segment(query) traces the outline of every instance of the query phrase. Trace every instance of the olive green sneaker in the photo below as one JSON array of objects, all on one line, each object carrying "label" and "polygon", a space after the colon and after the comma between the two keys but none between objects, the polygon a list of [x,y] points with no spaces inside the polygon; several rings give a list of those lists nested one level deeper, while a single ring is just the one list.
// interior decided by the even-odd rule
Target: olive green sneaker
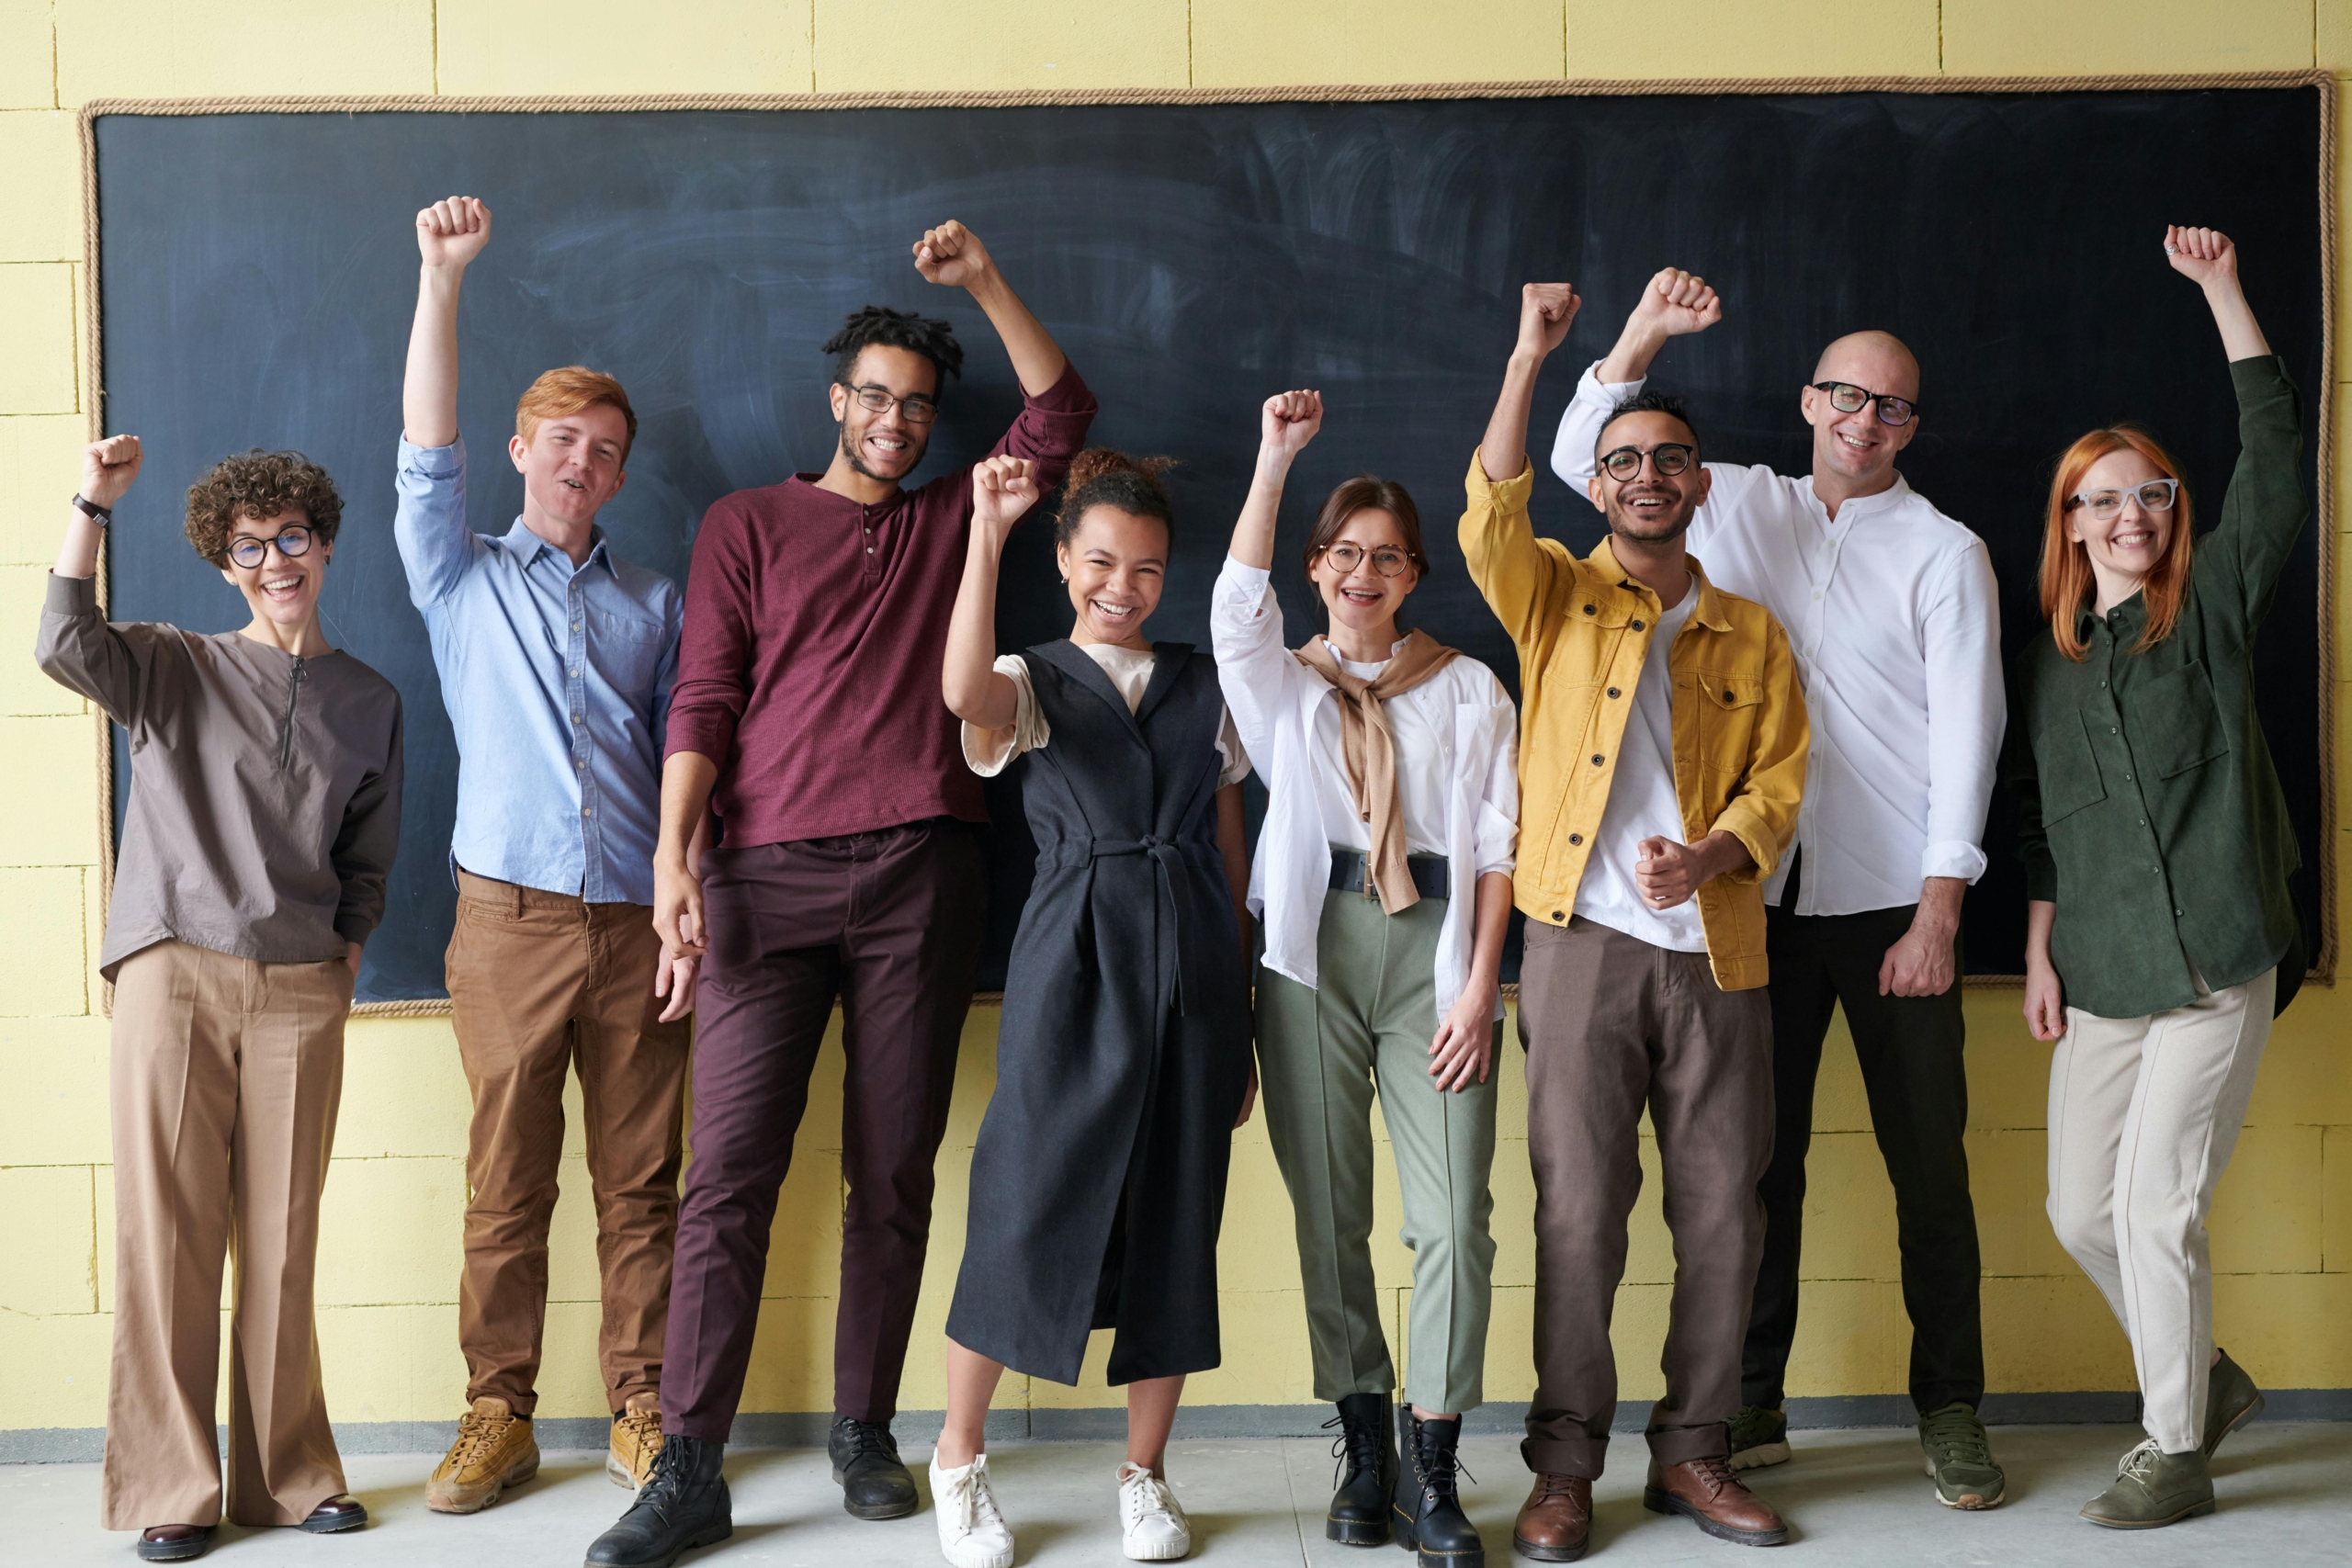
[{"label": "olive green sneaker", "polygon": [[1918,1429],[1928,1477],[1935,1482],[1939,1501],[1945,1506],[1965,1510],[1991,1509],[2005,1499],[2004,1472],[1991,1455],[1986,1431],[1973,1406],[1957,1402],[1920,1416]]},{"label": "olive green sneaker", "polygon": [[2132,1450],[2120,1463],[2117,1480],[2106,1492],[2085,1506],[2080,1516],[2095,1524],[2114,1529],[2156,1529],[2215,1511],[2215,1497],[2206,1456],[2199,1450],[2176,1454],[2164,1452],[2153,1438]]},{"label": "olive green sneaker", "polygon": [[1746,1404],[1728,1423],[1730,1462],[1735,1471],[1772,1466],[1789,1461],[1792,1454],[1787,1439],[1787,1419],[1783,1409]]},{"label": "olive green sneaker", "polygon": [[2208,1410],[2200,1452],[2211,1461],[2224,1439],[2233,1432],[2256,1419],[2265,1408],[2265,1397],[2249,1375],[2222,1350],[2209,1372]]}]

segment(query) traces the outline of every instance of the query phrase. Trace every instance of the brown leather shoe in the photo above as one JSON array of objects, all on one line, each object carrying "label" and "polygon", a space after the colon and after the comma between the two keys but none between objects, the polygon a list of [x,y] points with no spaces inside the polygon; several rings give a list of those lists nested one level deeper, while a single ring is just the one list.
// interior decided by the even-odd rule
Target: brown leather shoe
[{"label": "brown leather shoe", "polygon": [[302,1531],[320,1534],[337,1533],[362,1528],[368,1523],[368,1515],[364,1506],[346,1493],[329,1498],[317,1506],[297,1527]]},{"label": "brown leather shoe", "polygon": [[1581,1560],[1589,1546],[1591,1515],[1591,1483],[1588,1478],[1539,1472],[1535,1484],[1518,1516],[1513,1536],[1513,1549],[1520,1556],[1546,1562],[1567,1562]]},{"label": "brown leather shoe", "polygon": [[184,1562],[200,1557],[209,1551],[216,1527],[209,1525],[173,1524],[148,1528],[143,1531],[136,1546],[137,1556],[143,1562]]},{"label": "brown leather shoe", "polygon": [[1775,1511],[1739,1482],[1726,1456],[1710,1456],[1666,1466],[1653,1457],[1644,1496],[1645,1506],[1656,1513],[1686,1515],[1709,1535],[1743,1545],[1775,1546],[1786,1543],[1789,1530]]}]

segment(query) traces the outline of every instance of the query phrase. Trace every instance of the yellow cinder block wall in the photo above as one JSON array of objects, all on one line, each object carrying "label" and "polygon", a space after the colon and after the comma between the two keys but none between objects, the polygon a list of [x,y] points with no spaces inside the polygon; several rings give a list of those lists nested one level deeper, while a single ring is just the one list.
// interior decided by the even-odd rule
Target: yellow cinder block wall
[{"label": "yellow cinder block wall", "polygon": [[[1888,0],[1860,7],[1833,0],[683,0],[652,29],[622,0],[0,0],[0,1429],[100,1426],[113,1285],[106,1021],[96,1015],[97,821],[92,719],[27,656],[92,395],[81,370],[82,219],[74,111],[95,96],[706,92],[1260,85],[1518,78],[2118,73],[2329,67],[2352,74],[2352,0]],[[347,1423],[448,1419],[462,1395],[454,1320],[468,1097],[444,1020],[355,1022],[318,1288],[333,1410]],[[2266,1386],[2352,1387],[2352,998],[2312,988],[2278,1030],[2213,1224],[2219,1333]],[[2120,1331],[2052,1237],[2042,1213],[2046,1051],[2023,1032],[2013,992],[1971,994],[1972,1157],[1985,1262],[1984,1318],[1991,1385],[2006,1392],[2130,1388],[2132,1366]],[[1900,1393],[1907,1350],[1891,1206],[1849,1048],[1834,1040],[1823,1072],[1807,1225],[1807,1293],[1791,1392],[1801,1395]],[[839,1210],[837,1056],[820,1073],[776,1233],[747,1410],[827,1410]],[[1194,1402],[1300,1404],[1312,1401],[1287,1208],[1261,1123],[1238,1138],[1223,1253],[1226,1367],[1195,1381]],[[576,1135],[556,1230],[543,1414],[598,1415],[593,1227]],[[1502,1245],[1487,1378],[1491,1399],[1530,1395],[1531,1200],[1516,1052],[1507,1065],[1496,1223]],[[971,1018],[905,1405],[940,1406],[939,1332],[960,1246],[967,1158],[989,1086],[995,1012]],[[1653,1184],[1644,1198],[1617,1332],[1627,1397],[1654,1397],[1670,1256]],[[1409,1283],[1388,1187],[1378,1264],[1401,1323]],[[1007,1404],[1106,1405],[1098,1359],[1080,1389],[1008,1386]]]}]

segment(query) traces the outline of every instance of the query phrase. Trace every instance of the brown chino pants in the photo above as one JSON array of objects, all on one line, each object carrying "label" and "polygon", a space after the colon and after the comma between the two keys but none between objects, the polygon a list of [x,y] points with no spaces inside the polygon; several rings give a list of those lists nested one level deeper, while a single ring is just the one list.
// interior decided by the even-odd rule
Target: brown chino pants
[{"label": "brown chino pants", "polygon": [[1662,1362],[1667,1392],[1653,1408],[1646,1436],[1653,1455],[1669,1464],[1728,1452],[1726,1423],[1739,1410],[1742,1345],[1764,1230],[1758,1184],[1770,1159],[1774,1129],[1770,1002],[1764,987],[1727,992],[1717,987],[1705,955],[1666,950],[1577,916],[1565,929],[1528,922],[1519,1006],[1527,1061],[1529,1139],[1537,1195],[1536,1390],[1521,1453],[1533,1472],[1599,1478],[1618,1397],[1609,1325],[1628,1249],[1628,1218],[1640,1187],[1639,1120],[1646,1104],[1656,1134],[1677,1264]]},{"label": "brown chino pants", "polygon": [[325,1407],[313,1317],[313,1279],[322,1191],[334,1140],[353,976],[345,961],[266,964],[167,941],[137,952],[118,968],[113,1012],[110,1101],[117,1234],[113,1341],[102,1486],[102,1524],[112,1530],[220,1522],[223,1500],[215,1422],[224,1260],[234,1253],[227,1491],[228,1518],[250,1526],[292,1526],[346,1486]]},{"label": "brown chino pants", "polygon": [[469,1136],[458,1329],[469,1371],[467,1400],[493,1395],[525,1416],[535,1412],[548,1282],[548,1243],[564,1138],[563,1093],[567,1070],[576,1065],[582,1089],[588,1170],[596,1214],[602,1304],[598,1359],[611,1410],[618,1413],[632,1393],[659,1392],[681,1161],[682,1100],[690,1035],[687,1021],[662,1024],[652,985],[662,948],[648,908],[522,887],[460,871],[457,923],[446,957],[455,1030],[475,1105]]}]

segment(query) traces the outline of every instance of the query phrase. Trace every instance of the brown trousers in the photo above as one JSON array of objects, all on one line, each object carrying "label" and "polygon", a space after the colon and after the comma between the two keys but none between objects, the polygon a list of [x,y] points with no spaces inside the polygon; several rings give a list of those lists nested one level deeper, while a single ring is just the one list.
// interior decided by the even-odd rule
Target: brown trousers
[{"label": "brown trousers", "polygon": [[244,1526],[292,1526],[346,1486],[325,1407],[313,1316],[313,1280],[321,1199],[335,1129],[352,975],[345,961],[266,964],[167,941],[137,952],[118,968],[113,1013],[110,1102],[118,1247],[114,1329],[102,1486],[102,1524],[111,1529],[220,1522],[222,1487],[215,1424],[223,1264],[234,1253],[226,1514]]},{"label": "brown trousers", "polygon": [[1728,1453],[1726,1424],[1740,1407],[1742,1345],[1764,1231],[1758,1184],[1770,1160],[1774,1130],[1770,1000],[1764,987],[1727,992],[1717,987],[1705,955],[1668,951],[1577,916],[1564,928],[1528,923],[1519,1005],[1527,1061],[1529,1140],[1537,1195],[1536,1361],[1539,1380],[1521,1453],[1533,1472],[1599,1478],[1618,1397],[1609,1325],[1627,1256],[1629,1215],[1640,1188],[1639,1119],[1646,1105],[1656,1134],[1677,1265],[1662,1363],[1667,1393],[1653,1407],[1646,1434],[1652,1453],[1666,1464]]},{"label": "brown trousers", "polygon": [[455,1029],[472,1097],[458,1334],[469,1370],[467,1398],[500,1397],[524,1416],[535,1412],[548,1283],[548,1244],[564,1138],[563,1091],[568,1068],[576,1064],[582,1089],[588,1171],[596,1213],[602,1304],[598,1359],[611,1409],[617,1414],[632,1393],[659,1392],[677,1207],[683,1091],[690,1037],[688,1021],[662,1024],[652,985],[662,949],[647,908],[515,886],[460,871],[458,918],[446,959]]}]

